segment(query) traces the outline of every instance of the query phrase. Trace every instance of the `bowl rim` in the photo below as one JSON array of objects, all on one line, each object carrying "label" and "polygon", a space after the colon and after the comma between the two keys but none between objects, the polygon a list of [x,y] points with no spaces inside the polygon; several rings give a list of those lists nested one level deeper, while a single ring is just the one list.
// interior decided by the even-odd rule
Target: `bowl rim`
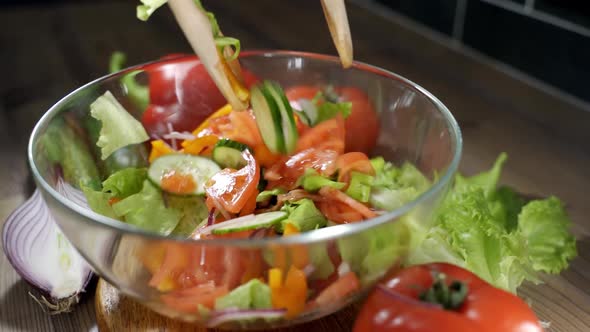
[{"label": "bowl rim", "polygon": [[[68,199],[48,184],[41,175],[34,162],[34,148],[40,133],[61,109],[65,105],[75,98],[77,94],[85,89],[117,76],[139,70],[151,65],[161,63],[175,63],[191,59],[199,61],[195,55],[187,55],[156,60],[133,66],[114,73],[103,76],[81,86],[71,92],[49,108],[37,122],[30,136],[27,149],[27,157],[37,186],[66,208],[75,212],[83,217],[84,222],[97,223],[114,231],[123,233],[123,235],[140,236],[151,240],[170,241],[202,245],[248,247],[259,247],[271,245],[296,244],[304,244],[328,241],[356,234],[389,222],[393,222],[442,190],[452,179],[458,168],[461,159],[463,145],[460,127],[449,109],[436,97],[426,89],[406,78],[385,69],[359,61],[354,61],[351,68],[369,72],[396,80],[426,97],[440,112],[449,126],[451,142],[455,146],[452,160],[442,176],[426,191],[410,202],[394,210],[362,222],[336,225],[287,237],[278,237],[255,239],[217,239],[197,240],[178,236],[162,235],[141,229],[135,226],[102,215],[81,206]],[[260,49],[242,51],[240,57],[260,56],[268,58],[289,56],[307,58],[340,64],[340,60],[337,56],[301,51]]]}]

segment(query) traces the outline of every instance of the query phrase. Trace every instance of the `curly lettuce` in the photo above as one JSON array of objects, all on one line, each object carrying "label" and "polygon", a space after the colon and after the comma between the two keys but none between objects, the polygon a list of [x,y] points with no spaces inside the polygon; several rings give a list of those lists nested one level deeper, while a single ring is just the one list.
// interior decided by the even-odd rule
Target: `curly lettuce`
[{"label": "curly lettuce", "polygon": [[508,157],[501,153],[491,170],[469,177],[457,175],[454,186],[437,211],[431,227],[415,227],[413,236],[424,238],[411,252],[408,261],[409,265],[433,262],[447,262],[466,268],[492,284],[514,293],[524,280],[539,283],[539,273],[558,273],[567,267],[569,263],[576,255],[576,241],[568,230],[571,223],[561,202],[555,197],[542,200],[535,200],[527,203],[512,190],[506,187],[497,187],[502,167]]}]

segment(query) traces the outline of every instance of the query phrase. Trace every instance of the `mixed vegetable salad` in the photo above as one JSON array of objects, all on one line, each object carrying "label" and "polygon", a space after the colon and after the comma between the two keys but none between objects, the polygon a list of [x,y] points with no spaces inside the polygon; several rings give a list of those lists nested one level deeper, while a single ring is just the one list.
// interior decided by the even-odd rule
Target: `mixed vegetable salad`
[{"label": "mixed vegetable salad", "polygon": [[[378,116],[365,91],[350,86],[292,86],[284,90],[278,83],[259,78],[239,66],[239,40],[222,35],[214,15],[195,2],[211,28],[220,65],[214,75],[204,56],[177,80],[170,63],[197,62],[194,58],[171,55],[145,68],[150,77],[147,87],[136,82],[132,72],[121,80],[133,105],[124,108],[109,90],[90,105],[90,117],[68,121],[71,114],[52,122],[40,144],[48,163],[57,165],[59,176],[80,187],[84,196],[75,199],[100,214],[157,234],[202,240],[232,238],[254,239],[295,235],[338,224],[362,222],[398,208],[428,190],[433,181],[410,163],[394,164],[379,156],[369,156],[379,134]],[[471,177],[457,175],[453,187],[430,222],[421,221],[419,213],[409,213],[399,221],[354,238],[343,238],[328,245],[269,248],[268,253],[255,250],[203,246],[196,240],[194,246],[165,243],[144,249],[140,256],[150,275],[149,285],[160,292],[162,301],[179,311],[207,317],[211,326],[237,320],[293,318],[309,310],[343,301],[361,287],[383,277],[391,265],[417,266],[409,276],[422,275],[424,292],[421,296],[396,284],[372,296],[380,309],[401,296],[432,300],[446,310],[458,310],[468,300],[466,287],[491,285],[514,294],[523,281],[540,282],[541,273],[560,273],[576,255],[576,243],[568,229],[570,222],[561,202],[556,198],[526,201],[510,188],[497,186],[506,155],[502,153],[490,170]],[[143,0],[137,15],[144,20],[166,1]],[[425,269],[448,273],[468,286],[446,282]],[[118,71],[123,65],[125,55],[118,53],[112,57],[111,71]],[[378,311],[368,309],[360,317],[370,317],[358,329],[363,331]],[[461,295],[461,302],[450,302],[449,297]],[[39,194],[29,204],[41,204]]]}]

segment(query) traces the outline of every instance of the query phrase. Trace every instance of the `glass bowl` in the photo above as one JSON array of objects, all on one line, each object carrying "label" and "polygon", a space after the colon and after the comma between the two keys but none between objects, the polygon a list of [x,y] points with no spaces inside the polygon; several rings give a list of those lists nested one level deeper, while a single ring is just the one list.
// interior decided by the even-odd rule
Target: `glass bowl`
[{"label": "glass bowl", "polygon": [[[105,162],[97,162],[92,130],[88,123],[91,103],[108,89],[133,116],[140,117],[141,111],[125,84],[130,76],[145,84],[151,75],[169,75],[179,83],[185,78],[188,71],[201,65],[196,57],[186,56],[139,65],[88,83],[62,99],[43,116],[33,130],[28,148],[28,158],[37,185],[64,234],[98,274],[122,292],[163,315],[201,325],[219,324],[222,329],[255,329],[287,326],[317,319],[335,312],[359,299],[385,274],[398,267],[418,239],[412,239],[410,229],[415,222],[428,223],[437,205],[444,197],[459,163],[462,147],[460,130],[450,111],[435,97],[417,84],[386,70],[358,62],[344,71],[337,57],[290,51],[248,51],[241,54],[241,65],[258,77],[277,81],[285,88],[299,84],[350,86],[359,88],[367,93],[379,116],[380,132],[372,155],[380,155],[395,163],[411,162],[432,181],[432,186],[417,198],[393,211],[363,222],[338,225],[287,237],[255,239],[189,240],[184,238],[160,236],[96,213],[87,208],[76,189],[80,178],[86,176],[83,163],[92,163],[99,174],[106,168],[114,169],[146,164],[148,145],[130,146],[119,151]],[[246,272],[236,274],[236,267],[245,271],[256,265],[280,266],[285,270],[298,259],[306,255],[316,266],[306,273],[306,283],[318,290],[334,285],[338,272],[355,271],[361,284],[342,297],[321,304],[311,301],[302,312],[289,318],[233,320],[219,319],[224,314],[206,309],[212,304],[205,295],[183,300],[182,295],[196,290],[187,288],[195,278],[209,278],[230,288],[241,285]],[[51,146],[56,134],[51,126],[66,123],[74,135],[62,135],[61,139],[72,140],[62,146],[73,146],[64,155],[82,163],[65,169],[56,168]],[[178,96],[195,91],[182,91],[182,84],[176,84],[176,90],[168,93]],[[160,269],[165,260],[169,260],[166,272]],[[318,276],[315,271],[321,271],[332,277]],[[266,271],[260,277],[266,281]]]}]

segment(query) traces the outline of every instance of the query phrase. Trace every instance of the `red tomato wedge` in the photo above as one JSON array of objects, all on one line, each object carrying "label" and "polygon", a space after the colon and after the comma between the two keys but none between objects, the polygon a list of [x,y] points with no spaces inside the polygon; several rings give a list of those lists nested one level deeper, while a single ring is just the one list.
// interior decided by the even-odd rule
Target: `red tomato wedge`
[{"label": "red tomato wedge", "polygon": [[331,150],[325,150],[313,148],[309,148],[289,157],[284,158],[265,171],[264,177],[268,182],[267,188],[271,189],[279,187],[288,190],[293,189],[296,182],[305,172],[305,170],[311,168],[316,170],[322,174],[328,176],[332,175],[336,171],[335,162],[338,156],[338,152]]},{"label": "red tomato wedge", "polygon": [[232,213],[239,213],[253,195],[255,195],[260,176],[260,170],[257,162],[249,150],[242,151],[242,157],[246,160],[247,165],[238,170],[226,168],[215,174],[208,182],[205,186],[208,202],[213,201],[215,205],[219,204],[225,210]]},{"label": "red tomato wedge", "polygon": [[323,150],[333,150],[340,154],[344,152],[345,144],[345,130],[344,121],[341,115],[339,115],[334,118],[320,123],[316,126],[305,131],[299,139],[297,143],[296,151],[298,152],[312,148]]},{"label": "red tomato wedge", "polygon": [[229,291],[227,285],[216,287],[211,283],[197,286],[179,291],[162,295],[161,300],[167,305],[179,311],[190,313],[199,313],[199,305],[204,306],[209,309],[213,309],[216,299],[227,294]]},{"label": "red tomato wedge", "polygon": [[320,306],[329,305],[341,301],[348,295],[352,293],[360,288],[360,283],[355,273],[353,272],[349,272],[342,276],[322,291],[314,300],[315,304]]},{"label": "red tomato wedge", "polygon": [[336,161],[336,166],[338,170],[338,181],[348,183],[351,177],[350,173],[354,171],[370,175],[375,175],[375,171],[369,159],[365,153],[359,152],[348,152],[338,157]]}]

